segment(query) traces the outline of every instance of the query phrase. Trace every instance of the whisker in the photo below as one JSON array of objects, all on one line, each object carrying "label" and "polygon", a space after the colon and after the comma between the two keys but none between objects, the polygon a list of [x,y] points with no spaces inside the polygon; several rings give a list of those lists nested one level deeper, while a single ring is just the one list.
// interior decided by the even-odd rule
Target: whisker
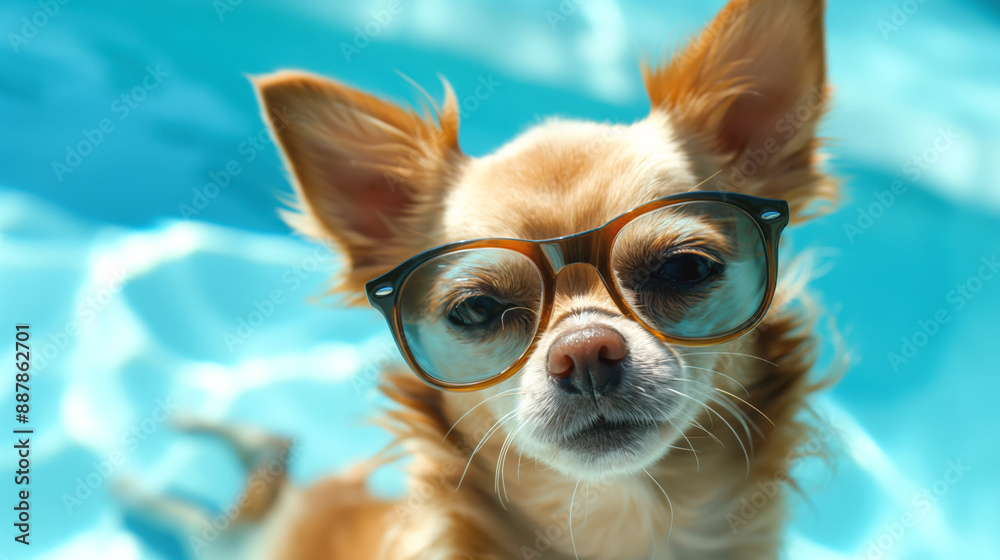
[{"label": "whisker", "polygon": [[512,388],[488,397],[470,409],[465,413],[451,426],[442,439],[441,444],[447,439],[450,434],[461,421],[464,418],[478,407],[495,398],[502,396],[520,394],[520,390],[517,388]]},{"label": "whisker", "polygon": [[423,237],[433,242],[438,241],[438,240],[424,232],[418,230],[418,229],[399,226],[399,232],[404,232]]},{"label": "whisker", "polygon": [[749,480],[750,464],[749,454],[741,437],[737,434],[735,430],[729,422],[725,420],[723,416],[709,406],[709,410],[710,410],[719,417],[722,422],[731,430],[745,455],[747,469],[745,478]]},{"label": "whisker", "polygon": [[501,447],[500,453],[498,454],[497,465],[495,472],[495,491],[501,506],[506,511],[506,507],[500,493],[500,481],[502,477],[504,450],[510,440],[512,434],[509,434],[505,439]]},{"label": "whisker", "polygon": [[[507,494],[506,485],[506,481],[502,472],[505,465],[505,458],[511,447],[514,443],[514,439],[520,430],[524,428],[526,424],[522,424],[515,429],[509,437],[506,445],[506,449],[502,449],[503,463],[500,468],[500,478],[502,486],[504,499],[506,499],[509,504],[510,500]],[[520,462],[517,466],[520,467]]]},{"label": "whisker", "polygon": [[764,435],[755,421],[751,418],[747,412],[734,403],[728,398],[729,397],[712,394],[707,397],[714,402],[724,405],[726,409],[741,421],[749,424],[759,436],[764,437]]},{"label": "whisker", "polygon": [[780,367],[779,365],[758,356],[742,353],[717,351],[715,352],[701,352],[683,353],[682,356],[699,355],[731,355],[755,359],[776,367]]},{"label": "whisker", "polygon": [[716,176],[724,170],[720,168],[720,170],[709,176],[696,185],[691,188],[690,188],[688,192],[693,191],[701,186]]},{"label": "whisker", "polygon": [[[523,451],[519,446],[518,460],[517,473],[517,482],[520,483],[520,473]],[[537,463],[536,466],[537,468]]]},{"label": "whisker", "polygon": [[[759,435],[763,438],[763,433],[757,425],[744,411],[724,397],[720,401],[718,396],[710,394],[707,398],[723,406],[739,422],[746,432],[749,440],[750,453],[753,454],[753,439],[750,430],[750,426]],[[743,399],[701,381],[695,380],[684,380],[708,387],[714,390],[721,391],[742,401]]]},{"label": "whisker", "polygon": [[692,425],[699,429],[709,436],[712,439],[724,448],[726,448],[724,444],[715,434],[703,427],[700,423],[693,419],[689,421],[693,424]]},{"label": "whisker", "polygon": [[717,388],[715,390],[723,393],[739,400],[757,412],[769,422],[773,426],[775,426],[774,422],[765,414],[752,404],[743,399],[724,390]]},{"label": "whisker", "polygon": [[506,505],[504,504],[504,500],[501,496],[501,483],[503,480],[503,472],[505,465],[505,451],[513,436],[513,432],[505,438],[498,456],[497,467],[495,470],[495,491],[502,507],[506,510]]},{"label": "whisker", "polygon": [[[505,467],[506,458],[506,454],[513,439],[517,432],[523,428],[524,424],[519,426],[505,438],[498,455],[497,466],[495,470],[495,489],[499,500],[502,507],[506,510],[506,507],[500,493],[501,482],[503,485],[503,493],[506,498],[506,491],[505,480],[503,477],[503,471]],[[508,497],[507,502],[511,502]]]},{"label": "whisker", "polygon": [[476,453],[484,446],[486,441],[501,427],[504,422],[517,412],[517,408],[501,417],[487,432],[472,453],[460,479],[456,487],[456,491],[459,489],[465,477],[473,459]]},{"label": "whisker", "polygon": [[647,475],[661,491],[667,500],[670,512],[670,523],[668,531],[667,541],[668,543],[672,534],[672,530],[674,521],[674,512],[672,502],[667,494],[663,488],[657,480],[644,468],[642,470],[647,474]]},{"label": "whisker", "polygon": [[693,400],[703,406],[712,413],[719,417],[722,422],[731,430],[744,453],[746,460],[747,469],[746,478],[749,479],[750,465],[749,453],[747,451],[746,447],[741,439],[732,426],[723,416],[706,404],[685,394],[670,388],[667,390],[669,390],[679,395]]},{"label": "whisker", "polygon": [[698,400],[675,389],[668,387],[668,390],[686,398],[694,400],[696,403],[707,409],[707,405]]},{"label": "whisker", "polygon": [[755,432],[763,438],[763,433],[753,420],[742,410],[726,398],[715,394],[711,394],[706,397],[712,402],[720,405],[725,410],[732,415],[735,420],[738,421],[748,438],[748,445],[751,457],[754,453],[754,445],[753,436],[751,432],[751,426]]},{"label": "whisker", "polygon": [[734,378],[726,374],[713,370],[706,368],[699,367],[695,366],[683,365],[682,368],[687,368],[701,370],[710,372],[724,377],[732,381],[742,389],[749,396],[750,394],[746,387]]},{"label": "whisker", "polygon": [[[725,449],[724,443],[714,434],[697,421],[695,417],[691,416],[693,417],[685,419],[691,423],[691,424],[702,431]],[[706,408],[707,412],[707,407],[695,399],[691,399]],[[710,421],[713,418],[709,415]],[[714,428],[714,423],[712,425]]]},{"label": "whisker", "polygon": [[677,429],[682,436],[687,442],[694,456],[696,463],[696,473],[700,473],[700,463],[697,452],[694,448],[692,443],[686,434],[677,427],[671,420],[667,419],[668,423],[676,429]]},{"label": "whisker", "polygon": [[573,495],[572,493],[569,514],[569,531],[571,539],[571,542],[576,560],[579,560],[579,556],[576,548],[575,541],[573,533],[573,506],[575,498],[575,495],[582,479],[582,477],[578,479],[578,480],[574,488]]}]

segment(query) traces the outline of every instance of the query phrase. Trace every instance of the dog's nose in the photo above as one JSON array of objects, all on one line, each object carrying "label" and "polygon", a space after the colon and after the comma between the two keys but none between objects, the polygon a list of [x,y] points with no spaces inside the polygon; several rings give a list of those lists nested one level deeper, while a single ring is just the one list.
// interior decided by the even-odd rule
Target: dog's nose
[{"label": "dog's nose", "polygon": [[560,336],[550,347],[548,355],[548,372],[563,390],[573,393],[589,393],[595,396],[610,391],[621,381],[621,363],[628,353],[626,341],[618,331],[606,326],[594,325]]}]

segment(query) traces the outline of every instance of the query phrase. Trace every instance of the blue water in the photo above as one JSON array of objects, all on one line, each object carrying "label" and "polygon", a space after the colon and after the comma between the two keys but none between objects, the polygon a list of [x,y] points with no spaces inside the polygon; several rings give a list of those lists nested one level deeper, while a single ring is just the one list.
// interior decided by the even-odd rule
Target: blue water
[{"label": "blue water", "polygon": [[[36,357],[31,392],[33,522],[30,553],[11,542],[12,479],[2,475],[2,551],[13,558],[180,558],[177,542],[122,509],[109,493],[114,482],[131,479],[154,491],[175,491],[223,505],[239,490],[238,470],[231,456],[204,441],[177,435],[158,419],[175,410],[267,427],[303,442],[292,475],[305,483],[378,450],[386,436],[362,422],[378,403],[371,374],[377,364],[395,356],[380,318],[369,309],[347,310],[318,296],[337,262],[288,232],[275,213],[275,195],[289,189],[271,142],[250,140],[263,129],[246,75],[292,66],[324,73],[395,99],[417,99],[395,68],[440,95],[436,73],[446,74],[464,100],[484,77],[502,84],[463,119],[461,140],[466,153],[483,154],[546,114],[629,122],[648,110],[636,68],[637,56],[679,44],[720,7],[721,2],[586,0],[553,26],[546,15],[558,2],[402,0],[401,8],[350,61],[341,50],[388,2],[243,2],[222,13],[210,1],[158,3],[71,0],[49,18],[35,1],[7,0],[0,8],[0,237],[0,322],[31,322]],[[792,558],[995,558],[1000,547],[996,440],[1000,279],[983,267],[1000,253],[1000,9],[994,1],[832,1],[828,18],[829,70],[837,98],[821,132],[831,138],[829,169],[845,180],[840,211],[790,233],[795,249],[813,249],[822,275],[813,284],[851,356],[849,375],[817,403],[842,436],[834,469],[810,461],[798,465],[808,499],[797,498],[787,554]],[[234,332],[275,289],[284,296],[264,323],[240,339]],[[13,423],[13,382],[0,382],[0,425]],[[1,444],[0,472],[16,469],[9,442]],[[378,485],[389,493],[400,484],[390,472]],[[219,191],[204,186],[231,168]],[[146,80],[142,98],[121,99]],[[5,342],[2,363],[14,361]]]}]

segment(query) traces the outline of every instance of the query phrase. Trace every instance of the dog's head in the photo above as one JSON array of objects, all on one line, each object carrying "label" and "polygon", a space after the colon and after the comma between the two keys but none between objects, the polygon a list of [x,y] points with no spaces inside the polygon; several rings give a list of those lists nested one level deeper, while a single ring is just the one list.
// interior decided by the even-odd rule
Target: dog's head
[{"label": "dog's head", "polygon": [[[458,141],[458,106],[449,87],[443,105],[428,116],[334,82],[303,73],[282,72],[256,80],[263,107],[294,177],[303,208],[296,225],[314,235],[338,243],[347,258],[340,289],[359,302],[364,283],[423,250],[445,243],[474,238],[545,239],[588,231],[649,200],[693,189],[734,191],[789,201],[793,222],[806,218],[814,202],[833,198],[833,183],[817,169],[815,130],[826,98],[821,0],[733,0],[702,34],[661,69],[642,69],[652,108],[647,118],[630,125],[551,120],[532,128],[489,156],[474,158],[461,153]],[[502,384],[481,392],[446,396],[451,420],[484,399],[493,417],[510,419],[501,426],[523,452],[562,471],[580,475],[636,472],[663,457],[702,413],[703,403],[738,386],[739,371],[721,371],[717,357],[741,348],[739,339],[721,348],[695,349],[665,343],[619,311],[592,267],[570,266],[560,272],[548,327],[519,372]],[[444,314],[447,286],[429,286],[424,312],[432,329],[435,314]],[[702,237],[712,238],[712,224],[667,223],[665,235],[694,227]],[[484,336],[489,334],[443,329],[438,339]],[[488,367],[490,356],[453,364],[458,369]],[[467,314],[489,313],[487,301]],[[516,283],[516,271],[503,281]]]}]

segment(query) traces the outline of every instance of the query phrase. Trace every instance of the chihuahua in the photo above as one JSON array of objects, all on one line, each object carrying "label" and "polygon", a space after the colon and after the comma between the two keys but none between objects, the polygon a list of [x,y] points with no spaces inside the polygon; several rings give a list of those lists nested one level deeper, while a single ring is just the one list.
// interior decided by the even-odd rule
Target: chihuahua
[{"label": "chihuahua", "polygon": [[408,492],[396,501],[374,498],[364,481],[384,457],[303,489],[285,481],[288,441],[216,426],[187,426],[221,435],[240,452],[259,491],[246,495],[232,525],[262,522],[254,550],[267,557],[301,559],[774,559],[780,554],[788,491],[796,485],[787,473],[810,432],[807,397],[824,383],[809,379],[816,348],[813,313],[802,305],[801,283],[778,271],[778,238],[784,225],[799,223],[833,205],[837,183],[821,171],[817,125],[827,99],[822,0],[732,0],[700,35],[662,67],[641,67],[651,106],[648,116],[630,125],[552,119],[533,127],[487,157],[469,157],[458,147],[459,107],[447,82],[443,103],[423,114],[319,76],[286,71],[254,79],[261,105],[290,172],[301,204],[288,218],[295,228],[341,249],[346,263],[335,289],[356,305],[367,300],[383,313],[409,368],[384,373],[383,391],[397,404],[382,417],[408,462]]}]

